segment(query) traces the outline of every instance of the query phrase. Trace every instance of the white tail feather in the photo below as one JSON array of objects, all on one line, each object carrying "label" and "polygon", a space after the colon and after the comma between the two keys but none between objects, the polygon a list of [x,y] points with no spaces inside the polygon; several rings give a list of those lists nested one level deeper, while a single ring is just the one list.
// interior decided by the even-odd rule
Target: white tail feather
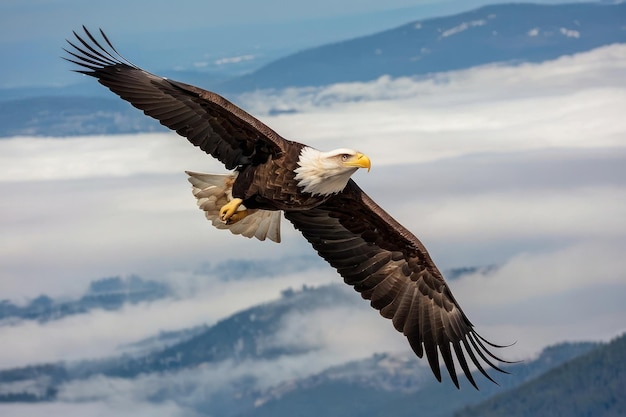
[{"label": "white tail feather", "polygon": [[[228,229],[234,234],[238,234],[250,238],[255,237],[262,241],[268,238],[273,241],[279,243],[281,239],[280,234],[281,211],[249,209],[246,217],[234,224],[226,224],[220,220],[219,213],[221,208],[233,199],[232,192],[232,186],[238,173],[224,174],[210,174],[185,171],[189,176],[188,180],[192,185],[192,191],[197,200],[199,208],[204,211],[207,219],[218,229]],[[246,210],[243,204],[238,210]]]}]

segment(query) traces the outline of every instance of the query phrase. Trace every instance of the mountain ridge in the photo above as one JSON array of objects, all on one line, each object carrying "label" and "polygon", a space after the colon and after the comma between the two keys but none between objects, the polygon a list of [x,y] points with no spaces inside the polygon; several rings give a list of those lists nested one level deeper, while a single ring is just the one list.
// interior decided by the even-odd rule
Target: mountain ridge
[{"label": "mountain ridge", "polygon": [[[514,65],[525,62],[542,62],[612,44],[626,42],[625,23],[621,16],[626,16],[626,4],[580,3],[557,5],[541,5],[529,3],[519,3],[487,6],[459,14],[411,22],[395,28],[369,35],[307,49],[273,61],[253,72],[227,80],[201,82],[201,78],[189,72],[180,80],[225,95],[236,102],[239,94],[256,90],[273,90],[294,87],[324,86],[335,83],[372,81],[384,77],[423,77],[490,64]],[[165,131],[158,123],[110,94],[96,83],[66,86],[66,97],[59,88],[41,90],[48,97],[33,96],[37,90],[30,88],[26,98],[16,90],[0,96],[14,97],[10,100],[0,100],[0,138],[18,136],[65,136]]]},{"label": "mountain ridge", "polygon": [[626,333],[596,349],[562,364],[508,392],[502,393],[478,405],[466,408],[456,413],[454,417],[493,417],[498,416],[521,417],[531,416],[536,417],[566,415],[570,417],[582,417],[586,416],[603,417],[622,416],[626,414],[626,399],[623,394],[626,390]]},{"label": "mountain ridge", "polygon": [[55,299],[43,294],[31,300],[24,306],[17,305],[8,300],[0,300],[0,326],[19,320],[34,320],[43,323],[53,320],[58,320],[70,315],[84,314],[94,309],[116,310],[127,304],[135,304],[153,301],[171,296],[172,292],[168,285],[155,281],[145,280],[137,276],[133,275],[123,278],[118,276],[114,277],[104,278],[91,282],[87,291],[80,298],[65,300]]},{"label": "mountain ridge", "polygon": [[249,74],[222,83],[216,88],[220,91],[239,92],[260,89],[275,89],[303,86],[316,86],[353,81],[370,81],[385,75],[393,77],[426,75],[432,73],[456,70],[497,62],[539,62],[592,49],[603,45],[626,42],[626,31],[622,29],[624,23],[620,16],[626,15],[626,4],[577,3],[560,5],[543,5],[528,3],[512,3],[486,6],[464,13],[412,22],[389,30],[353,39],[308,49],[276,60]]},{"label": "mountain ridge", "polygon": [[[477,404],[492,396],[517,386],[523,381],[539,376],[546,371],[587,353],[600,345],[592,343],[562,343],[544,349],[537,358],[507,367],[511,374],[498,379],[499,386],[494,384],[486,384],[478,391],[462,388],[458,391],[448,380],[437,383],[419,373],[423,366],[415,357],[378,354],[357,364],[368,364],[371,377],[381,381],[390,380],[393,376],[400,384],[396,389],[385,394],[381,385],[376,385],[367,380],[328,377],[346,365],[330,368],[320,374],[297,382],[289,389],[275,388],[281,394],[268,399],[244,417],[261,417],[294,415],[298,406],[305,398],[310,407],[305,410],[300,409],[297,414],[301,417],[312,417],[320,415],[358,415],[362,417],[382,417],[388,415],[391,408],[396,416],[408,417],[416,415],[416,405],[422,414],[432,417],[442,417],[449,416],[456,410],[470,404]],[[375,365],[387,361],[393,361],[404,366],[395,368],[409,370],[395,375]],[[331,402],[323,399],[332,395],[335,400]]]},{"label": "mountain ridge", "polygon": [[[316,311],[339,305],[369,311],[367,304],[345,286],[335,284],[319,287],[285,291],[280,299],[240,311],[210,326],[199,327],[168,346],[134,355],[124,355],[100,360],[50,363],[0,371],[0,402],[84,401],[83,395],[90,399],[97,388],[87,388],[85,394],[80,394],[82,387],[99,387],[124,381],[123,386],[139,384],[138,393],[148,390],[144,401],[158,402],[167,399],[191,408],[193,412],[235,417],[290,416],[306,397],[309,405],[306,411],[300,410],[299,416],[339,415],[343,412],[359,412],[362,417],[382,416],[392,403],[397,416],[414,415],[416,403],[429,415],[443,417],[464,406],[477,403],[505,389],[511,389],[597,347],[595,343],[564,343],[545,349],[537,359],[505,368],[512,373],[498,378],[500,386],[486,382],[478,392],[467,385],[459,391],[447,380],[440,384],[433,378],[427,365],[410,353],[377,353],[370,357],[329,367],[310,376],[291,378],[264,388],[258,386],[260,374],[245,371],[255,360],[278,367],[286,359],[307,358],[319,348],[296,340],[275,339],[283,319],[299,314],[307,317]],[[220,374],[222,368],[227,369],[235,365],[243,367],[242,374]],[[203,384],[211,386],[216,375],[222,375],[222,382],[207,391]],[[199,398],[197,390],[204,392]]]}]

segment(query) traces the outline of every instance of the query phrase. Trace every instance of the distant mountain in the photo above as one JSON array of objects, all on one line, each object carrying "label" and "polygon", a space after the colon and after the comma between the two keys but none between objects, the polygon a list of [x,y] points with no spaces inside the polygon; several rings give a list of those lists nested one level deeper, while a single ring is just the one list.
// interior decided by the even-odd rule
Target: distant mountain
[{"label": "distant mountain", "polygon": [[157,121],[145,116],[139,111],[127,103],[113,96],[108,98],[86,97],[34,97],[4,101],[0,101],[0,137],[23,136],[69,136],[166,131]]},{"label": "distant mountain", "polygon": [[[155,402],[170,401],[189,408],[190,413],[228,417],[355,415],[363,417],[386,416],[392,403],[395,416],[414,416],[417,409],[429,416],[450,416],[453,411],[471,404],[476,404],[506,389],[514,388],[573,358],[581,355],[597,347],[593,343],[563,344],[547,349],[535,360],[506,367],[512,375],[497,375],[500,386],[485,382],[477,392],[467,384],[459,391],[447,380],[441,384],[434,379],[427,365],[411,354],[377,354],[369,358],[332,367],[314,375],[288,380],[263,388],[264,370],[270,373],[306,360],[315,360],[315,351],[321,347],[277,336],[286,320],[294,316],[305,317],[338,305],[355,312],[371,310],[350,288],[340,285],[331,285],[312,289],[286,290],[278,300],[241,311],[210,326],[202,326],[172,335],[174,341],[161,348],[100,360],[36,365],[0,371],[0,402],[67,401],[81,401],[80,393],[84,386],[88,400],[110,382],[125,381],[125,388],[138,384],[137,391],[146,397],[139,400]],[[245,372],[261,364],[261,374]],[[73,387],[81,387],[78,394],[72,394]],[[166,333],[155,337],[167,338]]]},{"label": "distant mountain", "polygon": [[[197,273],[215,277],[223,281],[234,281],[248,279],[272,277],[278,275],[301,272],[317,268],[326,268],[327,264],[318,256],[306,255],[288,257],[288,262],[281,259],[232,259],[214,263],[206,262],[199,266],[195,271]],[[277,263],[281,263],[281,269],[276,268]]]},{"label": "distant mountain", "polygon": [[[19,305],[9,300],[0,300],[0,326],[10,324],[17,320],[35,320],[41,322],[60,319],[70,315],[86,313],[94,309],[116,310],[127,304],[135,304],[176,296],[168,285],[157,281],[145,280],[137,276],[104,278],[91,282],[89,287],[81,297],[74,299],[55,299],[43,294],[29,301],[24,305]],[[279,274],[296,273],[327,266],[318,256],[306,256],[290,257],[289,262],[284,262],[284,267],[277,271],[276,267],[277,259],[251,259],[226,260],[212,264],[204,263],[193,272],[224,281],[231,281],[271,277]],[[448,280],[454,280],[464,275],[478,272],[486,273],[494,269],[494,265],[485,267],[465,267],[446,270],[444,274]],[[159,335],[144,341],[139,341],[133,344],[134,348],[144,350],[153,344],[162,345],[164,340],[170,339],[175,340],[180,336],[176,331]],[[191,329],[187,329],[182,331],[185,336]]]},{"label": "distant mountain", "polygon": [[[296,415],[300,417],[313,417],[323,415],[373,417],[384,417],[390,415],[406,417],[421,415],[432,417],[444,417],[465,406],[478,403],[485,399],[503,392],[545,372],[550,369],[588,352],[598,346],[592,343],[565,343],[546,348],[536,360],[505,367],[510,375],[496,375],[500,386],[488,383],[482,385],[480,391],[463,388],[459,391],[447,380],[439,384],[431,378],[423,364],[412,355],[400,355],[378,354],[371,358],[329,369],[318,375],[276,387],[258,400],[256,408],[248,413],[244,417],[278,417]],[[309,405],[305,408],[300,407],[303,402]]]},{"label": "distant mountain", "polygon": [[518,417],[548,417],[557,416],[580,417],[592,416],[597,417],[616,417],[626,415],[626,335],[622,335],[613,341],[571,361],[559,366],[511,391],[497,396],[479,405],[467,408],[455,414],[455,417],[493,417],[497,416]]},{"label": "distant mountain", "polygon": [[[251,73],[226,80],[221,76],[191,71],[167,71],[161,75],[210,89],[237,101],[237,94],[258,89],[278,89],[295,86],[319,86],[342,82],[367,81],[386,75],[393,77],[419,76],[494,63],[540,62],[614,43],[626,42],[625,22],[626,4],[579,3],[558,5],[510,4],[489,6],[461,14],[409,23],[397,28],[363,37],[313,48],[273,61]],[[160,124],[111,94],[92,79],[86,82],[61,88],[35,88],[0,90],[0,138],[24,135],[35,136],[66,136],[166,131]]]},{"label": "distant mountain", "polygon": [[[268,360],[302,354],[317,348],[316,346],[303,346],[296,341],[292,345],[276,344],[274,340],[285,319],[294,314],[310,314],[317,310],[339,305],[368,310],[368,306],[348,286],[332,285],[313,289],[304,287],[301,291],[286,290],[279,300],[247,309],[209,326],[203,326],[188,330],[187,337],[164,348],[138,355],[125,355],[102,360],[85,361],[66,364],[62,363],[44,364],[0,371],[0,402],[47,401],[55,399],[58,391],[68,382],[99,376],[130,379],[149,374],[176,373],[205,366],[230,361]],[[244,376],[236,389],[247,391],[246,404],[252,405],[255,379]],[[225,407],[232,406],[235,400],[231,398]],[[174,337],[182,336],[179,331]]]},{"label": "distant mountain", "polygon": [[467,68],[492,63],[540,62],[610,44],[626,42],[625,18],[626,4],[622,2],[618,4],[584,3],[555,5],[507,4],[488,6],[456,15],[413,22],[394,29],[346,41],[305,50],[272,62],[250,74],[225,82],[218,87],[220,91],[237,92],[272,88],[276,89],[294,86],[317,86],[343,82],[374,80],[385,74],[394,77],[420,75]]},{"label": "distant mountain", "polygon": [[[166,283],[144,279],[135,275],[127,277],[109,277],[92,281],[82,296],[74,299],[54,299],[44,293],[22,305],[6,299],[0,299],[0,326],[9,324],[16,320],[35,320],[41,322],[60,319],[69,315],[86,313],[94,309],[117,310],[124,305],[152,301],[168,297],[178,297]],[[284,262],[284,267],[278,272],[275,266],[282,259],[229,259],[213,263],[204,263],[195,269],[194,273],[203,275],[215,280],[226,281],[272,277],[279,274],[300,272],[327,266],[318,256],[305,255],[298,257],[290,257],[288,262]],[[454,279],[458,276],[484,270],[478,267],[465,267],[449,270],[450,279]],[[137,347],[150,345],[151,340],[137,342]],[[161,340],[166,339],[172,335],[162,334],[155,338]]]},{"label": "distant mountain", "polygon": [[136,276],[132,276],[127,278],[113,277],[93,281],[85,294],[78,299],[68,300],[56,300],[46,295],[42,295],[32,300],[24,306],[17,305],[8,300],[0,300],[0,325],[8,324],[16,320],[35,320],[41,322],[46,322],[52,320],[57,320],[69,315],[86,313],[93,309],[116,310],[127,304],[133,304],[155,300],[172,295],[170,288],[165,284],[154,281],[148,281]]},{"label": "distant mountain", "polygon": [[203,364],[231,360],[271,359],[286,355],[296,355],[317,348],[313,346],[303,348],[296,344],[292,346],[283,346],[272,343],[268,343],[280,329],[285,318],[294,313],[306,314],[321,309],[339,305],[367,309],[367,305],[348,288],[337,285],[332,285],[316,288],[304,287],[301,291],[285,290],[281,299],[273,302],[253,307],[233,315],[209,327],[203,332],[186,341],[142,357],[129,360],[122,365],[102,370],[104,375],[123,377],[133,377],[142,373],[168,371],[195,367]]}]

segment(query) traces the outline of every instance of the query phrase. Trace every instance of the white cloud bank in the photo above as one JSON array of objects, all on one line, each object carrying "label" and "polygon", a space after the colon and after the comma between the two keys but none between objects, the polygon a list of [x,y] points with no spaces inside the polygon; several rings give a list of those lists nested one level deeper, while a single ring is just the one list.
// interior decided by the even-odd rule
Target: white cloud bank
[{"label": "white cloud bank", "polygon": [[263,277],[256,279],[223,282],[212,276],[194,275],[186,270],[181,282],[177,282],[178,274],[172,274],[171,279],[179,297],[126,306],[118,311],[95,310],[86,314],[70,315],[63,318],[42,323],[34,321],[25,321],[10,325],[0,326],[0,369],[29,365],[33,363],[44,363],[80,359],[98,359],[120,354],[124,352],[123,346],[155,335],[161,331],[172,331],[205,324],[210,325],[250,306],[278,299],[285,288],[300,288],[304,285],[313,286],[340,282],[332,271],[312,269],[296,274],[283,274],[276,277]]},{"label": "white cloud bank", "polygon": [[[586,337],[605,339],[623,330],[624,307],[615,300],[625,299],[622,253],[626,240],[623,217],[626,212],[626,88],[622,82],[626,64],[626,47],[617,45],[542,64],[503,67],[493,66],[438,75],[429,80],[383,79],[370,83],[342,84],[320,89],[291,90],[268,96],[249,96],[243,99],[258,111],[262,101],[271,108],[296,108],[300,113],[262,117],[265,122],[287,137],[325,149],[348,146],[362,150],[374,160],[371,174],[357,173],[356,180],[385,208],[422,239],[442,268],[497,263],[505,266],[487,277],[473,276],[450,285],[479,330],[499,342],[518,340],[521,354],[530,354],[549,343]],[[117,345],[165,328],[183,327],[228,314],[234,310],[200,306],[206,293],[207,304],[240,308],[277,296],[280,289],[299,278],[283,277],[267,287],[253,285],[244,297],[233,287],[224,286],[209,296],[213,277],[198,277],[189,272],[201,263],[240,258],[281,258],[313,252],[285,222],[283,244],[252,241],[213,229],[197,209],[182,170],[224,171],[219,165],[175,135],[154,134],[60,139],[17,138],[0,141],[0,292],[3,298],[33,297],[41,293],[64,295],[81,292],[90,280],[111,275],[137,273],[149,279],[175,280],[183,286],[206,279],[208,285],[193,299],[128,308],[118,313],[96,313],[45,325],[25,324],[1,331],[5,364],[49,359],[105,355]],[[51,342],[49,356],[32,347],[54,335],[58,342]],[[328,268],[319,283],[340,278]],[[131,330],[119,331],[126,320],[134,324]],[[544,300],[538,308],[531,304],[539,298]],[[582,298],[587,304],[578,311]]]},{"label": "white cloud bank", "polygon": [[487,337],[500,343],[517,343],[506,350],[507,354],[525,358],[536,354],[545,346],[565,341],[610,340],[626,331],[626,307],[623,301],[626,294],[626,259],[622,256],[626,241],[623,237],[619,240],[591,241],[544,253],[521,253],[496,270],[485,275],[479,274],[469,275],[453,283],[453,289],[463,304],[466,311]]}]

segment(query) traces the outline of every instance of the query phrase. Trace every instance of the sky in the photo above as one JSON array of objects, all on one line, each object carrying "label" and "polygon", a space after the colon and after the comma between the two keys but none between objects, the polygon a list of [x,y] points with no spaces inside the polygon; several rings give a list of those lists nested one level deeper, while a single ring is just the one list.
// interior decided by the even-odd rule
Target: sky
[{"label": "sky", "polygon": [[[625,45],[615,45],[545,63],[508,66],[494,65],[447,73],[423,80],[382,78],[368,83],[353,83],[242,96],[239,102],[282,135],[324,149],[351,147],[366,153],[372,161],[371,173],[359,172],[353,176],[362,188],[424,243],[440,268],[498,265],[496,269],[463,277],[450,283],[453,293],[480,333],[498,343],[517,343],[505,352],[509,358],[531,358],[544,347],[561,341],[608,340],[626,331],[626,288],[624,252],[626,237],[626,126]],[[237,282],[225,282],[201,272],[203,263],[231,259],[277,259],[277,263],[315,251],[284,221],[282,244],[250,240],[214,229],[196,206],[183,170],[223,173],[224,168],[172,133],[89,137],[49,138],[0,139],[0,295],[20,304],[42,293],[61,298],[79,296],[93,279],[134,274],[172,284],[179,297],[127,307],[117,312],[96,311],[42,324],[28,321],[0,326],[0,368],[49,361],[104,357],[121,352],[119,347],[160,332],[214,322],[251,305],[276,299],[284,288],[342,282],[331,267]],[[316,356],[293,357],[284,362],[225,364],[179,376],[174,385],[195,384],[201,397],[204,383],[216,375],[267,374],[267,369],[282,370],[277,379],[311,374],[333,364],[366,357],[378,351],[407,352],[406,340],[372,309],[347,307],[349,311],[334,309],[282,322],[283,336],[287,341],[296,329],[323,339],[324,347]],[[173,381],[147,377],[142,380],[89,380],[64,388],[62,398],[84,402],[0,407],[1,415],[111,415],[190,415],[180,404],[150,405],[146,399]],[[350,328],[369,328],[364,339],[354,339],[334,317],[351,316]],[[270,108],[297,109],[297,113],[269,116]],[[61,10],[71,2],[40,2],[41,10],[54,6]],[[15,14],[25,2],[2,2],[1,8],[12,7]],[[372,2],[362,2],[364,13],[378,7]],[[26,33],[13,26],[16,38]]]},{"label": "sky", "polygon": [[[276,24],[378,13],[384,14],[390,10],[421,10],[432,17],[466,10],[493,3],[479,0],[391,0],[384,2],[373,0],[322,0],[314,2],[296,2],[285,0],[271,0],[262,3],[252,0],[243,0],[232,2],[185,0],[174,5],[167,0],[142,1],[112,0],[106,3],[88,3],[77,0],[5,0],[0,6],[2,21],[0,37],[4,42],[40,38],[46,34],[65,35],[68,26],[84,24],[106,24],[117,30],[130,33],[153,32],[159,27],[173,30],[252,25],[260,23]],[[560,3],[555,0],[536,3]],[[33,26],[22,25],[29,20]]]},{"label": "sky", "polygon": [[[298,50],[370,34],[420,19],[458,13],[494,2],[483,0],[418,0],[360,1],[356,0],[301,2],[278,0],[263,1],[241,0],[237,2],[185,0],[174,3],[162,0],[113,0],[105,2],[88,2],[80,0],[8,0],[0,2],[0,56],[5,57],[0,73],[0,88],[13,88],[39,86],[62,86],[78,82],[76,76],[69,71],[70,65],[60,59],[65,40],[83,25],[93,29],[102,28],[109,34],[119,48],[153,71],[178,69],[199,70],[198,63],[217,62],[243,56],[256,57],[244,66],[249,69]],[[237,66],[222,65],[223,72],[236,71]],[[538,3],[564,3],[564,0],[539,0]],[[167,54],[170,64],[164,64],[163,54]]]}]

